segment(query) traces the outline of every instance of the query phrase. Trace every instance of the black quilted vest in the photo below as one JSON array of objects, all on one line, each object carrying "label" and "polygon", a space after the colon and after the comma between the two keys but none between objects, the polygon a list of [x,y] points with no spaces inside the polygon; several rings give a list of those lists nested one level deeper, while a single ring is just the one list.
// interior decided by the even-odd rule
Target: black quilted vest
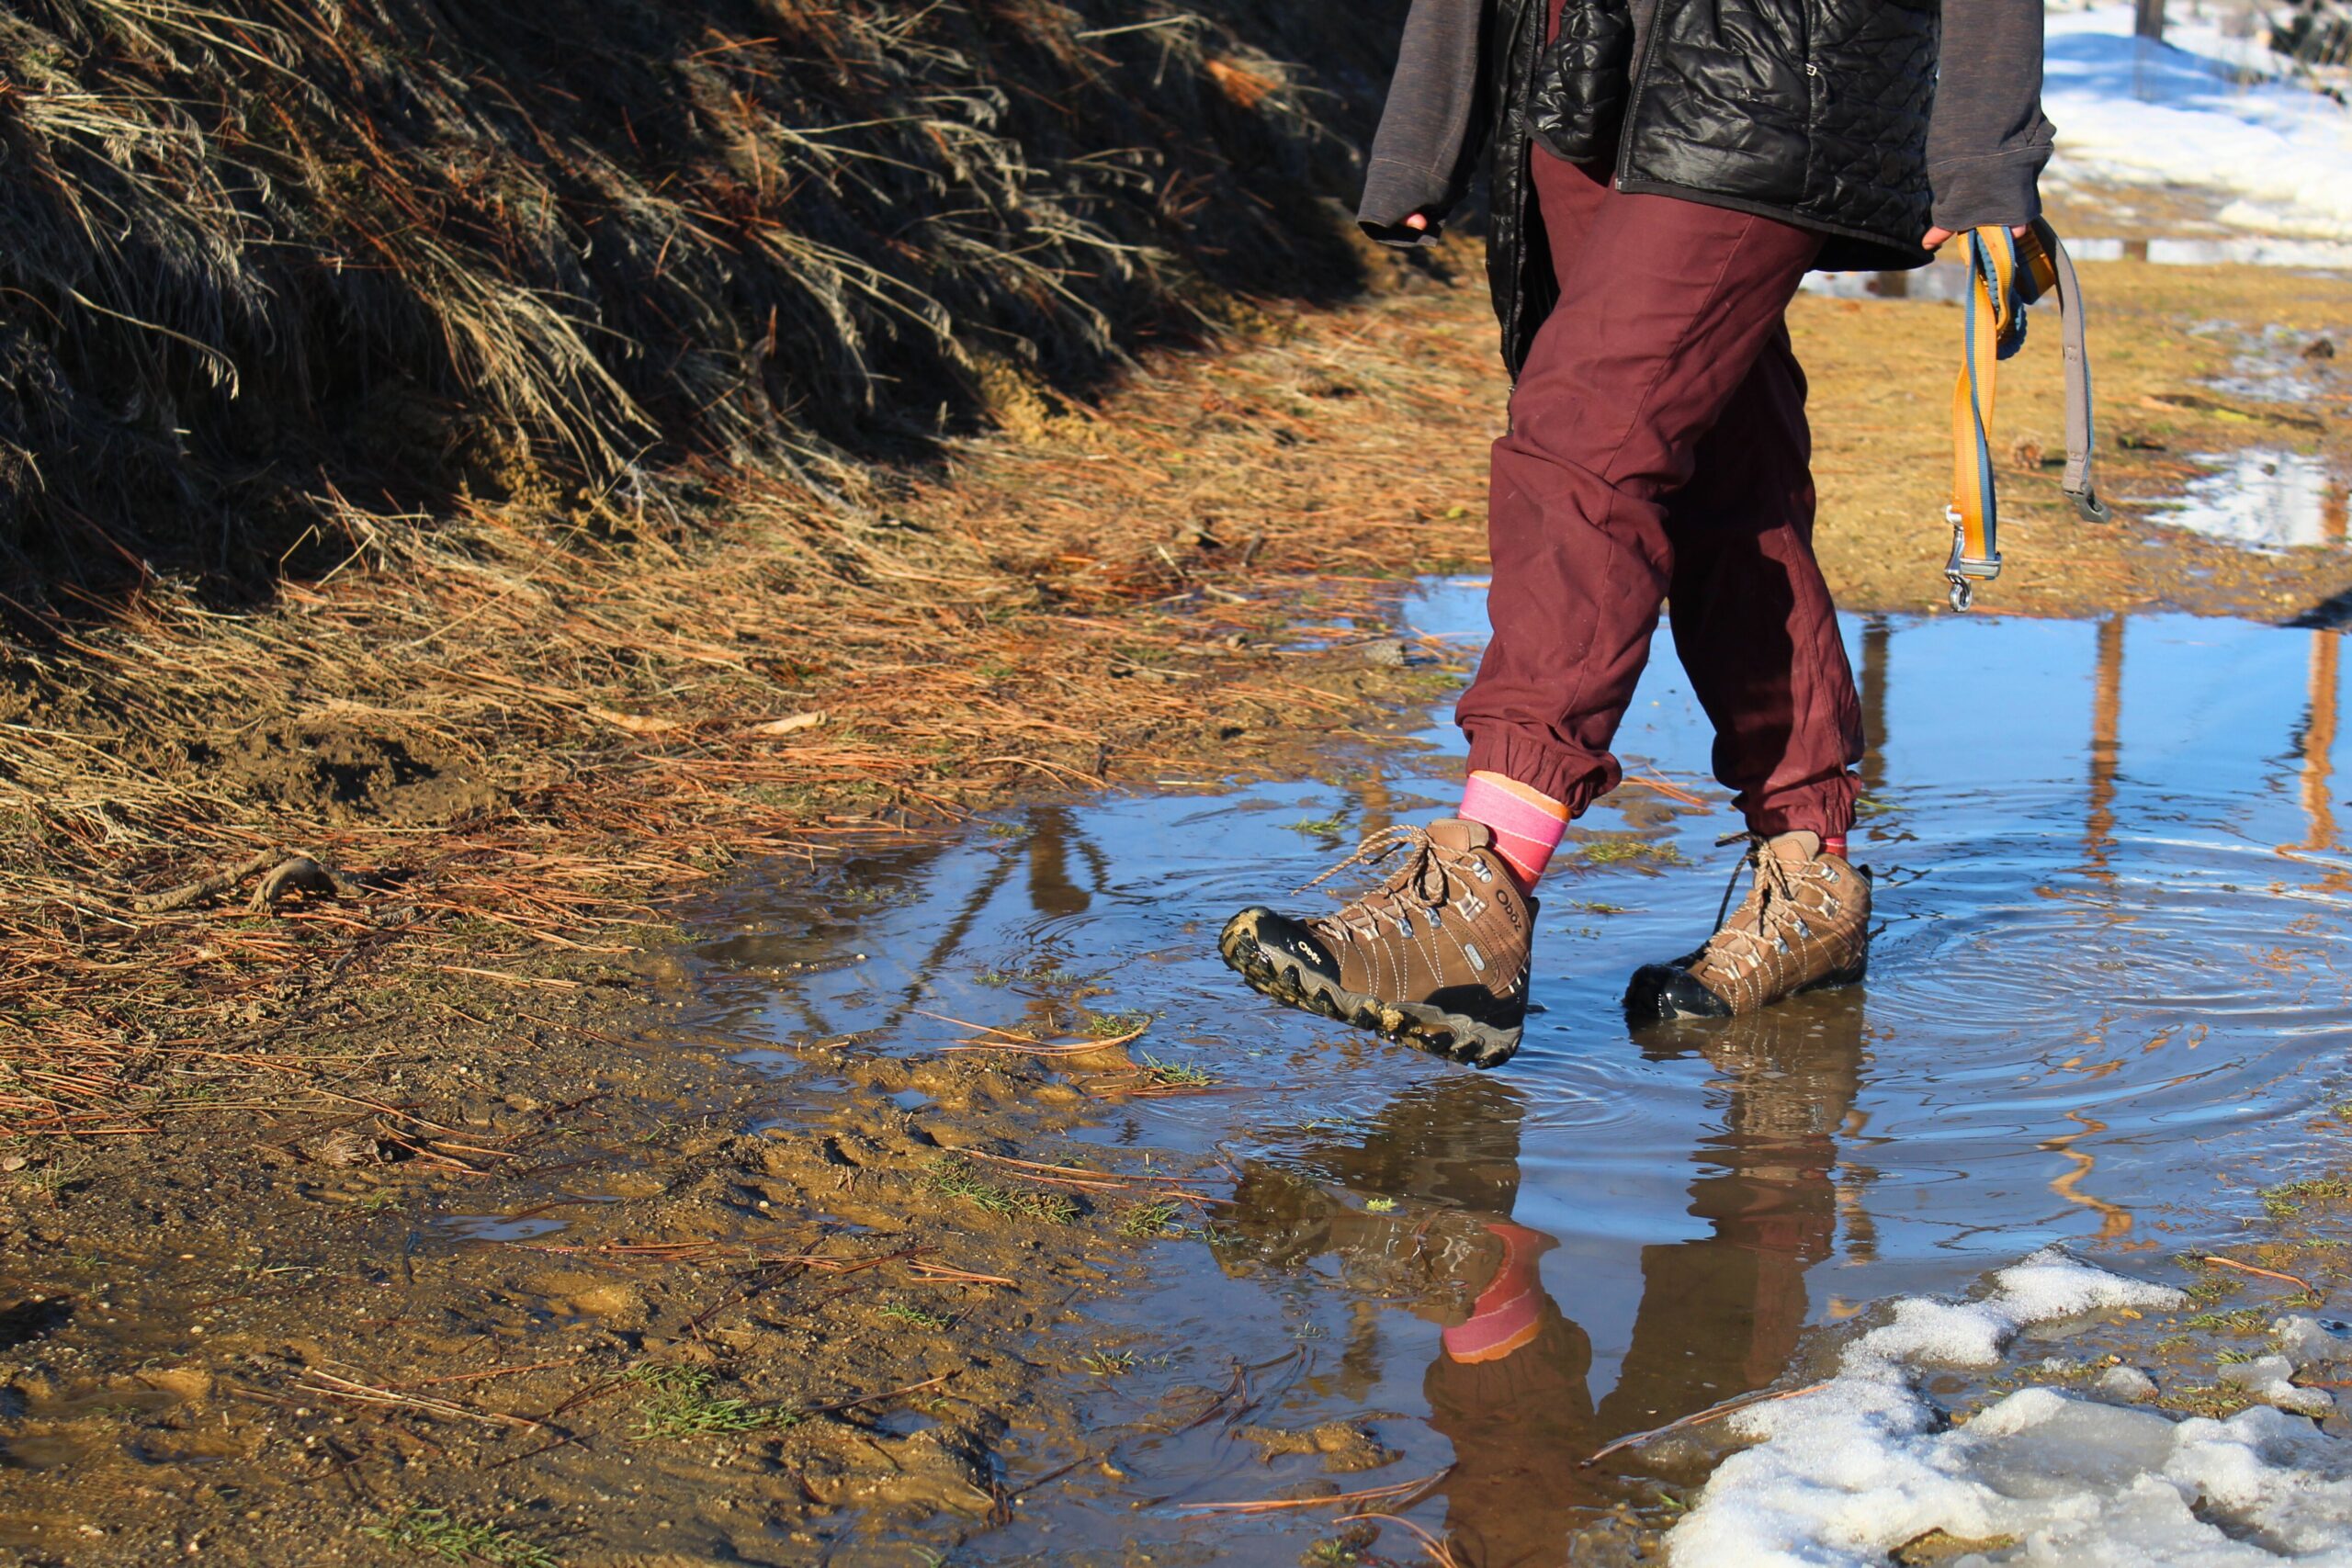
[{"label": "black quilted vest", "polygon": [[[1939,0],[1658,0],[1627,96],[1608,112],[1622,118],[1613,173],[1620,189],[1673,196],[1770,215],[1828,235],[1819,265],[1831,270],[1896,270],[1926,263],[1918,240],[1931,223],[1925,150],[1939,33]],[[1487,68],[1495,73],[1490,273],[1506,360],[1515,374],[1557,293],[1550,257],[1532,203],[1527,169],[1530,118],[1540,120],[1559,57],[1544,50],[1548,0],[1501,0]]]}]

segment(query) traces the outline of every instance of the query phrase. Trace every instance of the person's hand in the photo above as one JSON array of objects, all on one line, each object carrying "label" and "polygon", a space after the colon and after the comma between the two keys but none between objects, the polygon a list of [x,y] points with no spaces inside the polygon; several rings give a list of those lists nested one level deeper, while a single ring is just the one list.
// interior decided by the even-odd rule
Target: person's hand
[{"label": "person's hand", "polygon": [[[1931,252],[1939,249],[1941,245],[1954,237],[1954,231],[1939,226],[1931,227],[1923,237],[1922,247]],[[2031,224],[2012,226],[2011,232],[2015,237],[2024,238],[2031,231]]]},{"label": "person's hand", "polygon": [[1403,221],[1404,226],[1418,232],[1426,232],[1430,226],[1430,220],[1424,213],[1415,212],[1407,216]]}]

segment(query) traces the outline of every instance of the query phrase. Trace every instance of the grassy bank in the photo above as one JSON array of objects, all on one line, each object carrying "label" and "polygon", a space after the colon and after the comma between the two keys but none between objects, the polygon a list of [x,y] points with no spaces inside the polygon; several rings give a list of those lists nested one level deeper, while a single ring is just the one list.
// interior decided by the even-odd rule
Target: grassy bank
[{"label": "grassy bank", "polygon": [[187,577],[217,597],[266,593],[277,574],[402,560],[417,531],[519,503],[547,525],[641,536],[748,462],[810,491],[835,488],[865,459],[917,455],[1039,388],[1092,383],[1150,336],[1200,328],[1227,289],[1339,298],[1361,282],[1337,217],[1316,198],[1347,189],[1404,6],[1322,10],[1222,0],[1181,10],[1084,0],[951,0],[922,6],[772,0],[441,6],[415,0],[319,7],[266,0],[36,0],[0,17],[0,211],[12,239],[0,261],[0,550],[16,558],[11,597],[37,612]]},{"label": "grassy bank", "polygon": [[[1428,432],[1486,414],[1487,331],[1476,301],[1426,282],[1359,313],[1311,312],[1232,356],[1167,357],[1122,393],[1114,418],[1071,405],[1046,412],[1025,439],[984,442],[925,480],[864,481],[831,506],[745,480],[724,508],[624,545],[484,522],[457,546],[413,548],[401,568],[287,583],[269,608],[222,615],[185,596],[149,595],[100,626],[72,628],[20,672],[0,717],[9,845],[0,860],[0,917],[15,961],[0,982],[0,1109],[18,1129],[125,1126],[175,1106],[197,1110],[349,1070],[309,1056],[317,1024],[400,977],[504,970],[517,953],[609,964],[711,876],[748,855],[808,860],[841,832],[951,820],[1014,789],[1145,780],[1170,755],[1241,763],[1362,705],[1368,688],[1409,678],[1348,651],[1295,652],[1295,626],[1363,611],[1383,578],[1476,557],[1475,479],[1466,466],[1431,474],[1419,459]],[[300,856],[322,870],[273,877]]]}]

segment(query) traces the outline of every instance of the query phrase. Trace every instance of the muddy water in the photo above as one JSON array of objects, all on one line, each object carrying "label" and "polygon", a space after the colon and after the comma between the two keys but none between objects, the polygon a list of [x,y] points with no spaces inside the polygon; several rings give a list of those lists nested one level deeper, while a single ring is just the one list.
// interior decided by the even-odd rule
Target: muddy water
[{"label": "muddy water", "polygon": [[[1709,926],[1729,863],[1713,840],[1734,824],[1703,773],[1708,731],[1671,659],[1652,671],[1621,739],[1631,777],[1655,767],[1708,799],[1702,810],[1632,787],[1584,819],[1585,849],[1546,885],[1533,1021],[1513,1064],[1478,1076],[1261,1002],[1222,970],[1211,941],[1226,911],[1307,881],[1369,829],[1443,811],[1459,767],[1460,741],[1441,723],[1389,740],[1336,739],[1325,777],[1216,788],[1204,779],[1012,817],[963,840],[858,862],[819,905],[746,898],[704,950],[713,1023],[777,1050],[850,1037],[920,1047],[962,1034],[926,1012],[1003,1026],[1148,1013],[1143,1050],[1215,1077],[1214,1092],[1121,1108],[1092,1137],[1229,1163],[1236,1201],[1204,1234],[1155,1245],[1151,1286],[1105,1314],[1136,1362],[1102,1382],[1093,1450],[1031,1454],[1013,1484],[1087,1461],[1024,1498],[1014,1522],[970,1557],[995,1560],[1295,1562],[1330,1513],[1224,1514],[1190,1507],[1317,1483],[1349,1490],[1452,1472],[1387,1507],[1454,1536],[1466,1562],[1555,1562],[1562,1533],[1652,1497],[1638,1455],[1579,1468],[1596,1448],[1772,1381],[1805,1331],[1893,1293],[1951,1289],[2050,1240],[2119,1258],[2226,1236],[2257,1189],[2297,1173],[2317,1120],[2351,1094],[2352,877],[2338,634],[2169,616],[2097,621],[1855,620],[1847,626],[1872,733],[1857,856],[1878,871],[1882,927],[1867,988],[1804,999],[1758,1020],[1629,1035],[1615,1001],[1633,966],[1684,950]],[[1416,632],[1467,641],[1484,623],[1476,584],[1433,584],[1401,609]],[[1332,1433],[1276,1458],[1250,1435],[1369,1416],[1378,1447]]]}]

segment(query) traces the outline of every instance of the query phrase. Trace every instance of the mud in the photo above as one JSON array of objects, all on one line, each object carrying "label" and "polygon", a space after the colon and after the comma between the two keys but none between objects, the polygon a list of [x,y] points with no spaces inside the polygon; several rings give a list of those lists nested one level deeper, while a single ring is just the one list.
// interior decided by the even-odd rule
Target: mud
[{"label": "mud", "polygon": [[610,1009],[540,1002],[505,1051],[472,1058],[463,1096],[437,1087],[323,1133],[301,1120],[239,1135],[150,1139],[134,1170],[60,1147],[13,1155],[0,1210],[8,1280],[0,1304],[0,1465],[9,1472],[0,1551],[27,1562],[153,1562],[225,1551],[251,1562],[393,1562],[393,1534],[424,1507],[499,1535],[484,1560],[537,1547],[565,1562],[907,1561],[907,1534],[945,1549],[1017,1506],[1003,1456],[1016,1448],[1078,1441],[1069,1395],[1103,1340],[1077,1304],[1132,1281],[1154,1235],[1206,1201],[1186,1162],[1141,1171],[1090,1145],[1069,1179],[1030,1168],[1062,1159],[1089,1097],[1021,1058],[984,1052],[904,1063],[846,1046],[738,1066],[738,1043],[699,1038],[627,1046],[597,1032]]},{"label": "mud", "polygon": [[416,734],[388,734],[351,726],[329,724],[297,728],[271,727],[191,746],[190,763],[211,771],[225,787],[257,796],[277,807],[316,816],[334,826],[362,818],[376,818],[404,825],[444,824],[497,805],[500,793],[478,776],[478,764],[445,741]]}]

